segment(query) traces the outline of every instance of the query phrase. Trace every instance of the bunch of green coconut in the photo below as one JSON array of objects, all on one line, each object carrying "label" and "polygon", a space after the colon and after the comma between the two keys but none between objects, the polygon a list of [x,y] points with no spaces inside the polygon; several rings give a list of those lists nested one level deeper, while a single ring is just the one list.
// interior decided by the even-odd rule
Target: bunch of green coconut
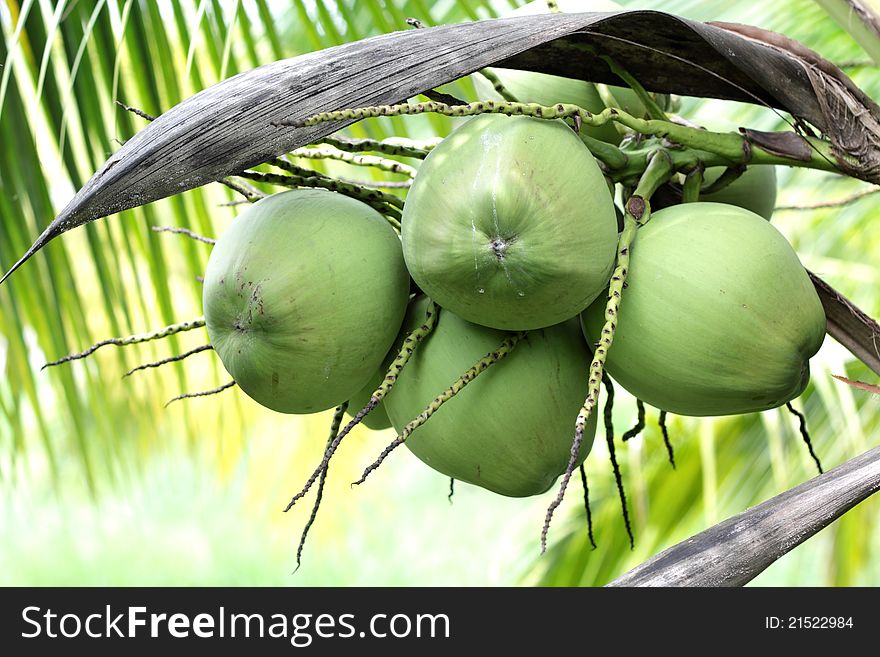
[{"label": "bunch of green coconut", "polygon": [[[773,167],[751,167],[719,192],[654,211],[630,244],[620,240],[622,225],[614,191],[584,140],[620,143],[622,134],[609,126],[576,131],[563,121],[484,113],[466,121],[427,154],[406,196],[399,227],[365,203],[334,192],[302,188],[272,195],[246,208],[215,244],[204,279],[204,311],[211,343],[240,389],[263,406],[284,413],[313,413],[339,407],[354,418],[325,451],[324,460],[295,502],[322,473],[342,436],[359,421],[376,430],[393,427],[399,436],[364,474],[369,474],[395,446],[403,444],[425,464],[449,477],[511,497],[541,494],[588,457],[596,428],[596,413],[584,413],[585,399],[595,404],[603,372],[641,401],[670,414],[712,416],[757,412],[781,406],[801,394],[809,380],[809,360],[822,344],[826,322],[820,301],[794,250],[769,221],[776,197]],[[598,112],[611,102],[637,116],[646,110],[631,92],[541,74],[494,69],[496,86],[524,101],[545,104],[569,102]],[[707,170],[704,189],[724,171]],[[492,98],[495,88],[478,85],[479,93]]]}]

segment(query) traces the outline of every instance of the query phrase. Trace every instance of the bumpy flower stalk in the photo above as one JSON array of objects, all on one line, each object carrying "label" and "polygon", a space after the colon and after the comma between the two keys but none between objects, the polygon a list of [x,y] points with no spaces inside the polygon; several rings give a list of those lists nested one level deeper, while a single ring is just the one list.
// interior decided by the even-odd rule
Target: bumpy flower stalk
[{"label": "bumpy flower stalk", "polygon": [[274,159],[269,163],[288,172],[293,176],[302,180],[310,186],[322,187],[348,195],[370,202],[380,201],[399,209],[403,208],[404,200],[396,196],[372,189],[366,189],[352,184],[346,183],[326,175],[307,169],[302,168],[282,159]]},{"label": "bumpy flower stalk", "polygon": [[407,189],[411,187],[413,183],[413,179],[408,179],[399,181],[381,180],[365,180],[351,179],[341,177],[337,179],[344,183],[372,189]]},{"label": "bumpy flower stalk", "polygon": [[380,386],[373,392],[367,405],[356,414],[345,430],[345,434],[355,425],[361,421],[366,415],[379,405],[395,384],[402,370],[413,354],[418,345],[422,341],[432,332],[437,320],[441,308],[432,301],[427,309],[424,323],[406,337],[397,356],[390,366]]},{"label": "bumpy flower stalk", "polygon": [[657,150],[653,155],[634,193],[626,203],[623,230],[619,239],[616,266],[611,277],[605,313],[605,319],[589,370],[588,395],[575,423],[575,434],[570,453],[570,459],[559,488],[559,493],[548,509],[541,535],[541,548],[543,553],[546,549],[546,539],[553,513],[561,503],[573,472],[577,466],[577,461],[583,440],[587,421],[598,401],[608,351],[612,344],[618,318],[622,294],[628,273],[631,248],[639,225],[646,223],[650,218],[650,208],[648,200],[658,187],[668,180],[673,172],[672,163],[665,150]]},{"label": "bumpy flower stalk", "polygon": [[497,349],[487,354],[464,373],[448,388],[429,403],[419,415],[407,424],[395,440],[386,447],[375,461],[365,469],[360,479],[352,485],[361,485],[372,471],[377,469],[388,455],[395,449],[405,442],[414,431],[427,422],[434,413],[446,402],[451,399],[467,385],[494,364],[507,357],[527,334],[524,330],[508,336]]},{"label": "bumpy flower stalk", "polygon": [[[606,84],[595,84],[596,88],[602,102],[605,106],[611,108],[611,107],[616,108],[622,111],[621,104],[619,100],[614,95]],[[624,136],[627,131],[621,124],[615,124],[615,127],[619,135]]]},{"label": "bumpy flower stalk", "polygon": [[426,312],[425,321],[405,338],[400,350],[390,366],[383,381],[377,390],[373,392],[369,401],[335,437],[329,444],[321,461],[299,493],[295,494],[284,510],[289,511],[299,499],[305,496],[311,487],[321,474],[328,466],[331,459],[341,442],[350,431],[366,417],[373,409],[377,407],[392,388],[404,367],[412,356],[418,346],[432,331],[436,324],[439,308],[436,303],[431,302]]},{"label": "bumpy flower stalk", "polygon": [[233,380],[216,388],[210,390],[191,393],[184,393],[173,398],[166,402],[165,407],[169,406],[171,403],[182,400],[195,398],[215,395],[220,393],[235,386],[236,382]]},{"label": "bumpy flower stalk", "polygon": [[424,140],[415,140],[399,137],[395,137],[384,140],[377,140],[365,138],[354,139],[335,136],[325,136],[319,142],[350,153],[371,152],[381,153],[385,155],[398,156],[424,159],[432,149],[438,145],[442,140],[441,138],[432,138]]},{"label": "bumpy flower stalk", "polygon": [[[284,121],[278,124],[300,127],[313,126],[326,121],[359,120],[372,117],[410,115],[432,112],[455,117],[473,116],[486,113],[498,113],[513,116],[529,116],[542,119],[578,119],[583,125],[598,126],[615,121],[643,135],[654,136],[687,148],[669,153],[677,170],[696,163],[695,157],[707,166],[722,166],[741,163],[789,165],[838,172],[835,155],[829,142],[813,137],[797,137],[809,151],[809,159],[798,159],[772,152],[736,133],[717,133],[664,120],[636,118],[616,108],[608,108],[597,115],[575,105],[562,103],[551,106],[528,103],[480,101],[463,105],[450,105],[434,102],[364,107],[316,114],[299,120]],[[640,174],[646,161],[631,157],[618,168],[605,163],[614,170],[617,180]],[[686,149],[700,151],[695,154]]]},{"label": "bumpy flower stalk", "polygon": [[518,99],[505,86],[491,68],[485,68],[478,71],[479,74],[492,84],[494,90],[507,101],[512,102],[518,102]]},{"label": "bumpy flower stalk", "polygon": [[332,180],[331,177],[309,168],[302,167],[282,158],[273,158],[265,163],[281,169],[295,176],[305,178],[317,177]]},{"label": "bumpy flower stalk", "polygon": [[409,165],[389,159],[373,155],[366,155],[351,153],[331,147],[306,147],[293,150],[288,155],[292,157],[311,159],[329,159],[341,161],[355,166],[372,167],[383,171],[405,175],[411,178],[415,177],[417,169]]},{"label": "bumpy flower stalk", "polygon": [[175,334],[199,328],[206,326],[204,316],[195,319],[167,326],[152,332],[116,338],[112,338],[101,341],[81,352],[75,353],[45,364],[41,369],[59,365],[71,361],[86,358],[100,348],[107,345],[124,346],[161,339]]},{"label": "bumpy flower stalk", "polygon": [[123,375],[123,378],[127,377],[138,371],[155,368],[171,363],[181,361],[193,355],[213,349],[212,344],[207,344],[195,348],[182,354],[167,358],[154,362],[143,364],[130,370]]},{"label": "bumpy flower stalk", "polygon": [[291,174],[286,175],[249,171],[245,171],[238,175],[254,181],[269,184],[292,188],[311,187],[323,188],[343,194],[364,202],[383,214],[392,226],[399,230],[401,214],[398,208],[402,208],[403,202],[400,198],[374,189],[367,189],[339,181],[335,179],[317,175],[311,176],[302,176]]},{"label": "bumpy flower stalk", "polygon": [[[296,555],[296,561],[297,565],[295,571],[299,569],[303,550],[309,531],[314,523],[322,501],[324,488],[329,468],[329,464],[321,472],[316,498],[308,520],[302,532]],[[327,443],[328,448],[337,436],[344,414],[348,407],[347,401],[336,407],[331,423],[330,432]]]},{"label": "bumpy flower stalk", "polygon": [[249,203],[254,203],[266,197],[266,194],[252,186],[229,177],[220,180],[219,182],[224,185],[243,196],[245,201]]},{"label": "bumpy flower stalk", "polygon": [[198,234],[188,229],[180,227],[160,226],[154,226],[151,228],[154,232],[161,233],[170,233],[183,235],[197,241],[213,245],[217,242],[215,239],[206,237]]}]

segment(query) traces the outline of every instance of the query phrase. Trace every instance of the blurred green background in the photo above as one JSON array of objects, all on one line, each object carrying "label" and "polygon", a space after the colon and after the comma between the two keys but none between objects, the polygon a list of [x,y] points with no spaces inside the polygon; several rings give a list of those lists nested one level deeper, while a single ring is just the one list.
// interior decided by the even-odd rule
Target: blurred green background
[{"label": "blurred green background", "polygon": [[[320,458],[331,416],[287,417],[265,410],[234,389],[218,396],[162,406],[179,392],[209,389],[229,379],[212,352],[122,380],[129,368],[208,342],[204,329],[138,347],[106,348],[87,360],[40,372],[43,363],[112,335],[131,334],[202,315],[199,282],[210,247],[178,236],[151,232],[150,226],[180,226],[217,236],[237,212],[228,189],[212,185],[69,232],[47,248],[0,290],[0,583],[7,585],[421,585],[601,585],[663,548],[813,476],[815,469],[797,433],[796,419],[782,411],[722,419],[672,418],[670,429],[679,469],[668,465],[652,408],[645,433],[619,450],[636,536],[636,549],[629,551],[604,440],[598,439],[588,463],[598,549],[589,549],[578,483],[574,482],[550,533],[550,551],[541,559],[538,540],[543,514],[555,491],[529,500],[508,499],[459,483],[452,504],[446,501],[448,481],[400,449],[365,486],[350,490],[349,483],[393,436],[357,429],[334,461],[321,513],[306,547],[303,567],[294,576],[295,550],[312,498],[285,515],[281,510]],[[302,0],[79,0],[1,0],[0,13],[0,266],[5,270],[117,146],[144,125],[114,104],[115,99],[156,114],[221,79],[269,61],[404,27],[407,16],[432,24],[488,18],[523,3],[517,0]],[[805,263],[873,315],[880,315],[879,237],[867,227],[880,208],[880,195],[841,208],[776,214],[773,222],[790,240]],[[877,444],[879,399],[831,379],[833,373],[873,382],[877,378],[829,338],[813,363],[813,383],[795,406],[806,410],[816,449],[828,469]],[[748,1],[638,0],[627,8],[656,8],[695,19],[746,22],[785,33],[836,62],[857,64],[847,69],[863,90],[880,99],[880,81],[860,47],[811,0]],[[869,500],[767,570],[755,585],[880,585],[880,499]],[[684,99],[682,114],[713,129],[784,129],[780,116],[754,106]],[[779,205],[804,204],[847,196],[865,184],[817,172],[782,170]],[[414,117],[353,125],[348,135],[424,137],[448,132],[452,124],[443,118]],[[619,387],[615,415],[619,436],[634,420],[635,403]],[[452,87],[458,95],[473,96],[466,81]]]}]

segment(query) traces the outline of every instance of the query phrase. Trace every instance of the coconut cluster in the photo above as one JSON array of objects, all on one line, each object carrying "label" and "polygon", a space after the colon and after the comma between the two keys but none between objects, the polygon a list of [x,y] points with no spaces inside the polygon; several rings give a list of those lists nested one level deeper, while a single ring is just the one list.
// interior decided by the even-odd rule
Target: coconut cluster
[{"label": "coconut cluster", "polygon": [[[426,158],[406,201],[400,238],[384,218],[362,202],[321,190],[293,190],[273,195],[247,208],[217,241],[205,275],[204,304],[207,327],[216,352],[241,389],[263,406],[285,413],[317,413],[349,400],[352,414],[368,403],[408,334],[421,324],[430,298],[443,308],[430,335],[418,346],[381,406],[365,417],[369,427],[402,429],[475,362],[495,349],[512,332],[529,331],[516,350],[451,399],[405,443],[414,454],[437,471],[509,496],[544,493],[568,464],[572,425],[586,393],[592,345],[599,339],[617,240],[614,202],[592,155],[567,125],[520,117],[480,116],[461,126]],[[666,411],[688,415],[717,415],[758,411],[778,406],[801,394],[809,377],[808,360],[820,346],[825,327],[821,304],[793,250],[770,223],[747,209],[728,204],[701,202],[661,209],[640,231],[631,253],[630,277],[606,367],[617,382],[644,401]],[[596,426],[593,415],[578,460],[586,458]],[[552,161],[560,157],[571,166],[561,168]],[[410,300],[413,286],[423,292]]]},{"label": "coconut cluster", "polygon": [[[215,244],[204,279],[204,311],[211,344],[240,388],[258,403],[282,413],[317,413],[348,401],[350,415],[370,406],[364,421],[373,430],[393,426],[415,456],[442,474],[512,497],[542,494],[571,465],[573,425],[587,393],[592,353],[606,328],[609,282],[618,257],[619,213],[604,173],[579,134],[564,122],[484,113],[463,123],[426,156],[407,195],[398,232],[376,210],[357,200],[328,191],[299,189],[273,195],[245,209]],[[809,379],[809,360],[822,345],[825,315],[809,277],[788,242],[768,221],[776,199],[773,167],[750,167],[739,179],[698,202],[675,205],[653,213],[630,247],[627,284],[612,326],[616,337],[605,361],[607,373],[633,395],[665,412],[700,416],[757,412],[782,405],[802,393]],[[565,100],[600,112],[604,105],[594,84],[531,73],[495,71],[501,81],[523,101],[550,104]],[[574,465],[580,464],[589,453],[596,427],[596,413],[591,414]],[[618,143],[619,133],[593,131],[589,137]],[[613,91],[643,115],[645,107],[620,91]],[[425,315],[438,306],[441,311],[428,327]],[[421,340],[404,343],[421,326]],[[708,170],[707,184],[724,170]]]}]

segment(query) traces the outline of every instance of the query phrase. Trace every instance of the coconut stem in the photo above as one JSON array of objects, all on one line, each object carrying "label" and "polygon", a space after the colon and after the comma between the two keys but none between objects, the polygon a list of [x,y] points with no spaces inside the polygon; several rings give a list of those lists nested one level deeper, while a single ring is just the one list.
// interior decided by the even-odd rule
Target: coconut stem
[{"label": "coconut stem", "polygon": [[[606,107],[622,110],[621,104],[611,91],[608,85],[599,83],[598,82],[595,86],[602,102]],[[623,125],[616,123],[613,125],[621,137],[626,135],[627,131]]]},{"label": "coconut stem", "polygon": [[699,202],[704,173],[704,165],[700,162],[686,173],[684,183],[682,189],[682,203]]},{"label": "coconut stem", "polygon": [[[318,175],[306,176],[291,174],[286,175],[249,171],[238,174],[253,181],[292,188],[311,187],[317,187],[337,192],[364,202],[383,214],[392,226],[399,230],[401,214],[397,208],[402,208],[403,201],[398,197],[373,189],[366,189],[331,178]],[[279,168],[296,167],[290,163],[286,163]]]},{"label": "coconut stem", "polygon": [[212,245],[216,243],[215,239],[206,237],[198,234],[186,228],[165,226],[154,226],[150,228],[155,232],[160,233],[170,233],[184,235],[194,240]]},{"label": "coconut stem", "polygon": [[715,193],[725,188],[739,178],[745,172],[745,167],[741,165],[727,167],[723,173],[719,177],[706,187],[700,190],[700,193],[704,195]]},{"label": "coconut stem", "polygon": [[673,446],[672,445],[669,436],[666,422],[667,418],[667,413],[665,410],[661,410],[659,414],[658,422],[667,452],[669,462],[673,470],[676,469]]},{"label": "coconut stem", "polygon": [[408,179],[400,181],[380,180],[359,180],[340,177],[338,178],[341,182],[367,188],[386,189],[409,189],[412,185],[412,179]]},{"label": "coconut stem", "polygon": [[553,514],[562,501],[573,472],[576,468],[587,422],[598,400],[607,354],[612,344],[617,323],[622,294],[627,279],[631,249],[638,226],[647,223],[650,218],[650,206],[648,200],[658,187],[668,180],[674,171],[671,159],[666,150],[656,150],[649,159],[647,167],[634,192],[625,204],[624,227],[618,242],[617,263],[611,277],[605,312],[605,322],[600,335],[589,370],[587,397],[575,423],[575,433],[570,452],[570,459],[560,484],[558,495],[548,508],[541,534],[541,552],[546,551],[546,540]]},{"label": "coconut stem", "polygon": [[236,385],[236,382],[233,380],[214,389],[192,393],[185,393],[177,396],[169,400],[164,406],[168,407],[172,402],[188,399],[209,396],[218,394]]},{"label": "coconut stem", "polygon": [[158,361],[140,365],[130,370],[123,375],[123,379],[138,371],[159,367],[171,363],[181,361],[191,356],[208,350],[212,350],[213,346],[211,344],[207,344],[195,348],[182,354],[167,358]]},{"label": "coconut stem", "polygon": [[337,434],[328,446],[321,461],[299,493],[293,496],[284,511],[289,511],[299,499],[305,495],[318,477],[328,466],[331,459],[341,442],[350,431],[366,417],[373,409],[377,407],[392,388],[400,373],[415,351],[417,347],[432,331],[436,323],[439,312],[439,306],[432,301],[427,308],[425,320],[421,326],[409,333],[405,339],[398,354],[392,363],[378,389],[374,391],[367,405],[358,412],[342,431]]},{"label": "coconut stem", "polygon": [[575,125],[580,138],[588,148],[592,155],[610,169],[620,169],[626,166],[629,160],[627,154],[616,146],[590,136],[581,131],[577,120],[575,120]]},{"label": "coconut stem", "polygon": [[100,348],[108,345],[123,346],[161,339],[179,333],[199,328],[205,326],[205,319],[201,317],[192,320],[170,325],[149,333],[139,334],[123,337],[106,339],[93,345],[84,351],[68,355],[57,360],[46,363],[41,370],[75,360],[86,358]]},{"label": "coconut stem", "polygon": [[493,70],[489,68],[483,68],[477,72],[492,84],[494,90],[506,101],[515,103],[519,102],[516,96],[511,93],[505,86],[499,77],[495,74]]},{"label": "coconut stem", "polygon": [[[323,496],[324,487],[329,468],[329,463],[321,472],[315,501],[308,520],[302,532],[296,554],[296,567],[295,572],[300,568],[303,549],[309,532],[317,516]],[[327,449],[337,436],[341,422],[349,402],[347,401],[337,406],[331,421],[330,432],[327,442]]]},{"label": "coconut stem", "polygon": [[613,410],[614,390],[613,382],[607,374],[603,373],[602,381],[606,391],[606,402],[604,408],[604,419],[605,437],[620,502],[624,522],[631,548],[634,546],[634,539],[629,517],[624,485],[619,465],[617,461],[614,440]]},{"label": "coconut stem", "polygon": [[389,159],[373,155],[365,155],[349,152],[332,147],[322,147],[321,146],[298,148],[287,154],[292,157],[311,159],[330,159],[344,162],[356,166],[376,168],[383,171],[405,175],[411,178],[415,177],[417,169],[409,165]]},{"label": "coconut stem", "polygon": [[624,81],[633,91],[645,107],[649,118],[664,121],[668,121],[667,115],[650,94],[645,89],[638,80],[609,56],[604,55],[599,58],[605,61],[611,71]]},{"label": "coconut stem", "polygon": [[250,185],[232,178],[228,177],[220,180],[219,182],[234,191],[244,196],[244,201],[248,203],[254,203],[267,196],[265,193]]},{"label": "coconut stem", "polygon": [[468,384],[494,364],[507,357],[527,334],[524,330],[512,334],[503,340],[499,348],[487,354],[464,373],[448,388],[428,404],[418,416],[407,424],[395,440],[388,445],[374,462],[365,469],[360,479],[352,484],[357,485],[362,484],[372,471],[377,469],[388,455],[395,449],[405,442],[410,435],[419,427],[423,425],[443,404],[452,398]]},{"label": "coconut stem", "polygon": [[342,182],[333,178],[308,169],[304,169],[282,159],[278,158],[269,161],[272,165],[287,171],[295,177],[303,179],[307,185],[321,187],[355,197],[368,202],[380,201],[399,209],[403,208],[404,200],[396,196],[372,189],[365,189],[358,186]]},{"label": "coconut stem", "polygon": [[824,472],[822,465],[813,448],[812,442],[809,434],[807,428],[805,415],[797,411],[790,402],[786,402],[786,407],[789,412],[797,417],[799,422],[799,431],[808,449],[809,453],[817,467],[820,474]]},{"label": "coconut stem", "polygon": [[450,476],[449,485],[449,491],[447,497],[449,503],[452,504],[453,500],[455,479]]},{"label": "coconut stem", "polygon": [[641,399],[636,399],[637,407],[637,420],[634,426],[623,434],[622,441],[625,442],[637,436],[645,427],[645,406]]},{"label": "coconut stem", "polygon": [[[700,159],[708,166],[728,166],[732,163],[777,164],[840,172],[832,145],[827,141],[813,137],[792,137],[792,133],[778,133],[809,150],[809,159],[764,149],[756,140],[737,133],[718,133],[665,120],[636,118],[616,108],[608,108],[600,113],[594,114],[573,104],[560,103],[552,106],[513,102],[479,101],[463,105],[450,105],[434,102],[406,103],[395,105],[374,106],[319,113],[302,119],[283,121],[276,124],[298,127],[313,126],[326,121],[356,120],[384,116],[412,115],[431,112],[454,117],[472,116],[487,113],[498,113],[512,116],[519,115],[550,120],[577,117],[582,124],[596,127],[613,120],[643,135],[654,136],[687,148],[672,153],[671,157],[678,169],[692,166]],[[622,164],[605,164],[615,171],[617,181],[637,175],[647,166],[643,159],[631,158]]]},{"label": "coconut stem", "polygon": [[584,505],[588,529],[588,537],[593,550],[597,548],[594,538],[592,516],[591,507],[589,497],[589,487],[586,473],[584,465],[582,463],[579,469],[583,488],[584,500]]},{"label": "coconut stem", "polygon": [[350,153],[369,152],[375,152],[393,156],[399,156],[423,159],[427,156],[429,152],[441,142],[442,138],[433,138],[420,141],[396,137],[391,140],[377,140],[365,138],[360,139],[346,138],[335,136],[322,137],[320,142]]}]

